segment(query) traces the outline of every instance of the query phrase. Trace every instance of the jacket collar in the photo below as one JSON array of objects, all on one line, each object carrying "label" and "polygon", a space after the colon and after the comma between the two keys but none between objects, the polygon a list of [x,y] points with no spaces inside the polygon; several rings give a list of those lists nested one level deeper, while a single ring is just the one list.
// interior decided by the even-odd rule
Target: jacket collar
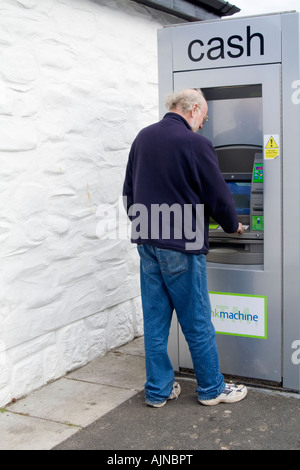
[{"label": "jacket collar", "polygon": [[164,117],[163,119],[170,119],[178,121],[180,121],[190,130],[192,130],[191,127],[185,119],[180,115],[176,113],[170,112],[168,112]]}]

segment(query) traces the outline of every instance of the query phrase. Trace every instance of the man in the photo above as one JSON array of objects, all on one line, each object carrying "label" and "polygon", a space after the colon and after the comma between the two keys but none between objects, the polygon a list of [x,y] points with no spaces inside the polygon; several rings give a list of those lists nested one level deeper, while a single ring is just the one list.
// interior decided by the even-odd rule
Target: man
[{"label": "man", "polygon": [[243,228],[237,217],[234,202],[220,171],[216,154],[211,142],[196,133],[207,120],[208,107],[201,90],[190,89],[170,95],[166,104],[169,111],[160,122],[147,127],[140,132],[132,144],[126,171],[123,194],[126,210],[132,221],[132,242],[137,243],[141,264],[141,289],[144,323],[145,353],[146,366],[145,401],[148,406],[159,407],[164,406],[168,399],[177,398],[180,393],[180,385],[174,381],[174,372],[167,353],[167,345],[172,313],[175,310],[190,350],[198,386],[197,391],[199,403],[207,405],[214,405],[223,402],[229,403],[241,400],[247,393],[246,387],[225,384],[223,376],[220,372],[214,330],[211,320],[211,310],[206,277],[206,255],[208,251],[208,221],[209,215],[229,233],[243,233]]}]

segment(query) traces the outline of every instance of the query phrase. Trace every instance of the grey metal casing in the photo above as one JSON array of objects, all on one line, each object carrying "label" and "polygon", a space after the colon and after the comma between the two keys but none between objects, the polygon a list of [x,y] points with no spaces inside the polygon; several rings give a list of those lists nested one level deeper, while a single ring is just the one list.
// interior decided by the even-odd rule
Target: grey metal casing
[{"label": "grey metal casing", "polygon": [[[207,262],[208,283],[210,292],[232,293],[248,296],[265,296],[267,300],[266,338],[259,338],[227,334],[217,334],[221,371],[227,374],[275,382],[289,389],[300,391],[300,313],[298,309],[300,301],[300,219],[299,215],[300,185],[300,52],[299,14],[293,11],[280,14],[194,23],[168,27],[158,31],[159,90],[161,118],[165,113],[164,100],[169,91],[187,88],[228,87],[261,83],[263,108],[261,133],[264,147],[266,137],[275,135],[278,141],[279,155],[274,158],[264,158],[264,262],[257,265],[217,263]],[[175,318],[171,328],[169,343],[169,354],[176,370],[193,367],[188,348]]]}]

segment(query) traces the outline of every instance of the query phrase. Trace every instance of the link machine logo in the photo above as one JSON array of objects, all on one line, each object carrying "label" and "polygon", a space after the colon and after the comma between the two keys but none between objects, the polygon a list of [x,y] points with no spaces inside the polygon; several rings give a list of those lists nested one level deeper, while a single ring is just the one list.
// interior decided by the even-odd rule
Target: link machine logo
[{"label": "link machine logo", "polygon": [[216,332],[222,334],[229,334],[239,336],[243,336],[254,337],[263,339],[267,339],[267,301],[266,296],[246,295],[230,293],[224,293],[210,292],[210,298],[212,310],[212,319]]}]

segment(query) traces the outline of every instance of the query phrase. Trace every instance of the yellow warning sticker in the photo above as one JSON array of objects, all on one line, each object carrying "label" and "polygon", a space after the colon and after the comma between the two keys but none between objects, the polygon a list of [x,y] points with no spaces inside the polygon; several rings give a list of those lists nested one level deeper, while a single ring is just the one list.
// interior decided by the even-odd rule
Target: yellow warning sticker
[{"label": "yellow warning sticker", "polygon": [[265,135],[264,138],[264,158],[267,159],[274,159],[279,156],[280,152],[280,144],[279,135],[275,134],[273,135]]}]

